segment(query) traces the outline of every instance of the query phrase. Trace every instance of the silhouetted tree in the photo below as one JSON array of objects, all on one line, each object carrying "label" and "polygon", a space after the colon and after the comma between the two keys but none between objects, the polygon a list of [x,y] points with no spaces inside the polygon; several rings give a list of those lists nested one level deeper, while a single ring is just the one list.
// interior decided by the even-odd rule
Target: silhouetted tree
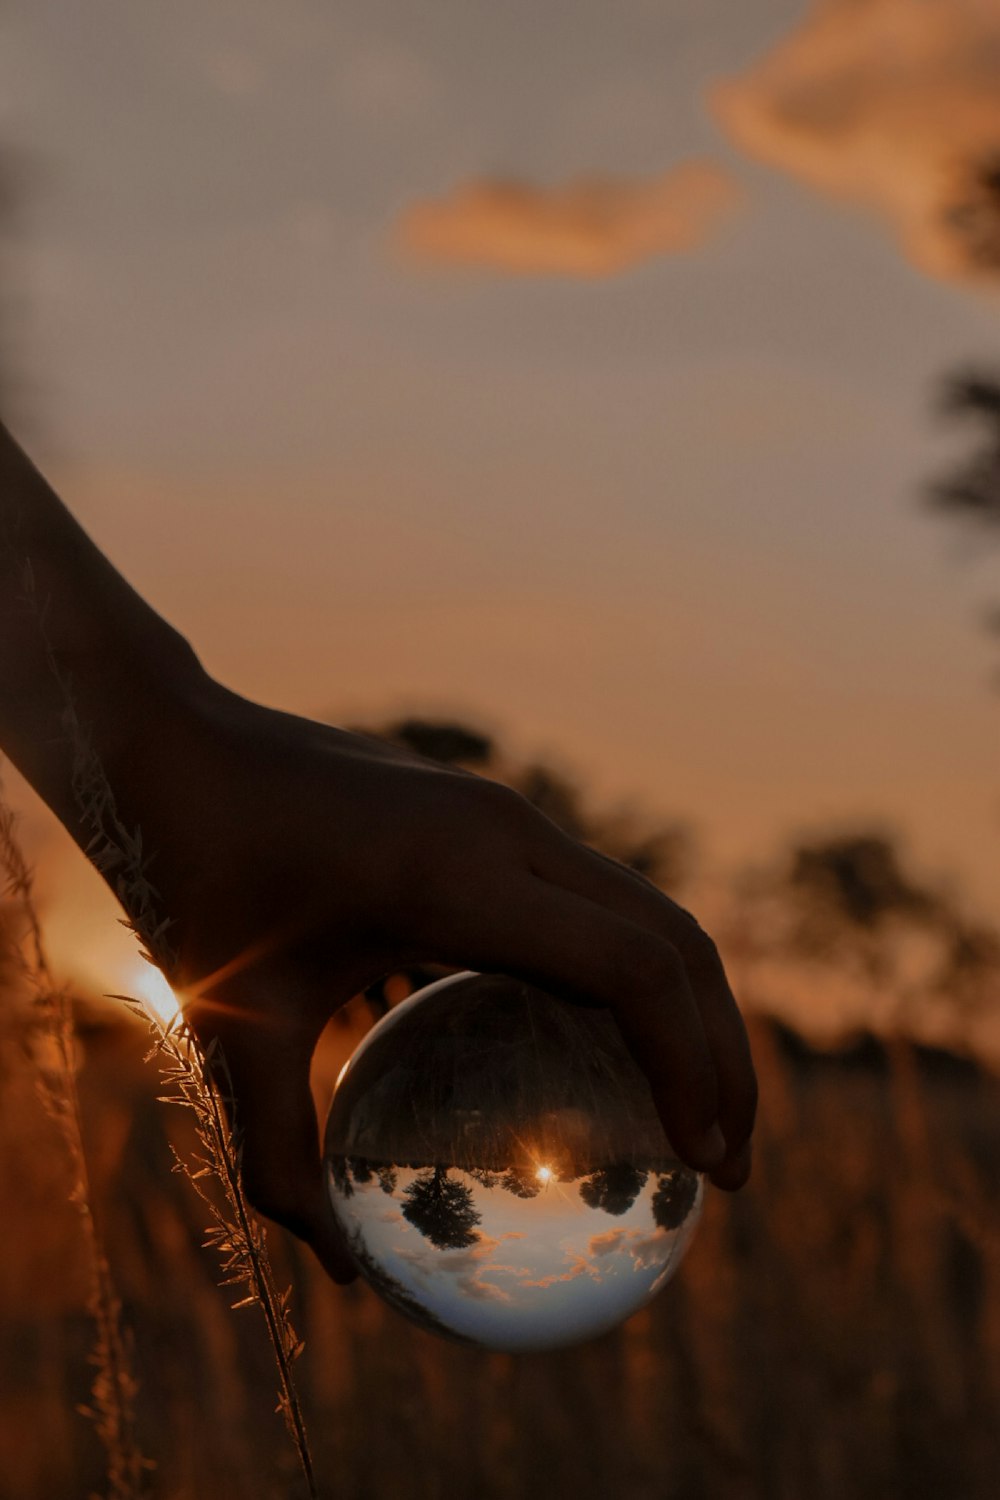
[{"label": "silhouetted tree", "polygon": [[[958,466],[953,473],[932,483],[927,491],[927,501],[934,510],[957,522],[991,543],[1000,541],[1000,371],[968,370],[955,375],[942,386],[938,407],[947,417],[963,419],[975,425],[979,433],[979,442],[969,458]],[[985,612],[984,623],[993,632],[1000,635],[1000,604]],[[1000,174],[1000,164],[993,163],[991,181],[995,195]]]},{"label": "silhouetted tree", "polygon": [[358,1184],[365,1185],[371,1182],[373,1178],[373,1169],[370,1163],[364,1158],[352,1158],[350,1162],[350,1168],[354,1181]]},{"label": "silhouetted tree", "polygon": [[332,1157],[331,1162],[331,1171],[335,1187],[343,1197],[348,1198],[353,1196],[355,1190],[351,1178],[347,1160],[343,1157]]},{"label": "silhouetted tree", "polygon": [[539,1194],[542,1185],[534,1171],[512,1167],[506,1170],[500,1179],[500,1184],[504,1189],[520,1199],[530,1200]]},{"label": "silhouetted tree", "polygon": [[958,236],[967,265],[975,272],[992,274],[1000,271],[1000,152],[993,150],[973,160],[955,176],[949,201],[944,208],[943,216],[950,230]]},{"label": "silhouetted tree", "polygon": [[483,1168],[468,1168],[468,1175],[482,1186],[488,1189],[496,1187],[501,1181],[502,1174]]},{"label": "silhouetted tree", "polygon": [[666,1230],[675,1230],[686,1220],[696,1201],[698,1190],[698,1175],[688,1170],[680,1168],[658,1177],[657,1186],[652,1199],[652,1209],[656,1225]]},{"label": "silhouetted tree", "polygon": [[404,1190],[405,1202],[402,1209],[403,1217],[437,1248],[442,1250],[467,1248],[475,1243],[479,1237],[476,1228],[482,1218],[473,1205],[472,1190],[464,1184],[449,1178],[447,1168],[437,1167],[420,1175]]},{"label": "silhouetted tree", "polygon": [[938,1027],[950,1010],[957,1040],[973,1017],[987,1014],[1000,980],[1000,944],[997,934],[966,914],[959,897],[910,871],[896,842],[882,832],[861,831],[798,842],[771,867],[750,871],[736,886],[727,949],[738,957],[743,991],[760,986],[765,1003],[783,1008],[781,992],[807,993],[811,973],[837,979],[841,998],[873,1028],[894,1035],[916,1035],[932,1015]]},{"label": "silhouetted tree", "polygon": [[631,1208],[646,1182],[649,1174],[627,1163],[618,1163],[598,1171],[581,1181],[580,1196],[589,1208],[603,1211],[614,1216],[621,1216]]},{"label": "silhouetted tree", "polygon": [[934,915],[936,897],[908,876],[902,868],[899,853],[893,842],[883,834],[864,832],[799,844],[793,848],[788,879],[790,890],[823,903],[839,918],[851,925],[871,929],[888,916],[899,915],[922,920]]},{"label": "silhouetted tree", "polygon": [[377,1173],[379,1185],[383,1193],[391,1195],[396,1188],[398,1177],[397,1169],[389,1164],[378,1168]]},{"label": "silhouetted tree", "polygon": [[378,731],[380,737],[441,763],[474,766],[485,765],[494,755],[494,745],[492,739],[484,733],[458,722],[408,718],[391,723]]},{"label": "silhouetted tree", "polygon": [[1000,373],[969,371],[956,375],[943,386],[940,407],[945,414],[970,420],[978,427],[980,434],[979,448],[951,475],[932,484],[929,493],[930,505],[947,515],[989,530],[1000,540]]}]

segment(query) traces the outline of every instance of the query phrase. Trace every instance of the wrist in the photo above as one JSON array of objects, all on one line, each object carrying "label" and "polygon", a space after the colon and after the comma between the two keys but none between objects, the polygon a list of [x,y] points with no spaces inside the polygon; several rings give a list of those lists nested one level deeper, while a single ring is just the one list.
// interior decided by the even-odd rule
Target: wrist
[{"label": "wrist", "polygon": [[82,728],[90,737],[115,792],[128,790],[145,767],[161,767],[209,719],[214,698],[223,691],[202,666],[194,650],[179,633],[171,631],[153,649],[71,664],[67,682]]}]

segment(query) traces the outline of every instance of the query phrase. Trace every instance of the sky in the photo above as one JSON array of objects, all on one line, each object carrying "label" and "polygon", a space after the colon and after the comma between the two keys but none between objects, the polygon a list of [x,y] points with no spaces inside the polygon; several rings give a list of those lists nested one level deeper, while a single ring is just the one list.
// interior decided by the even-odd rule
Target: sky
[{"label": "sky", "polygon": [[962,883],[983,912],[995,910],[999,800],[992,648],[977,619],[991,595],[991,564],[920,508],[925,485],[969,449],[932,411],[941,379],[957,367],[1000,360],[1000,226],[981,174],[1000,154],[1000,18],[993,0],[743,0],[461,3],[175,0],[169,7],[7,0],[0,14],[0,131],[25,166],[18,233],[9,255],[20,434],[77,515],[132,583],[192,641],[210,671],[247,696],[337,722],[378,722],[402,711],[459,714],[495,731],[516,754],[548,755],[604,798],[691,820],[721,864],[769,855],[789,834],[848,824],[898,828],[919,867]]},{"label": "sky", "polygon": [[447,1179],[468,1189],[479,1220],[469,1228],[470,1244],[460,1247],[438,1248],[404,1216],[408,1188],[424,1174],[400,1167],[394,1192],[388,1197],[377,1183],[354,1185],[349,1199],[330,1189],[338,1219],[350,1238],[359,1237],[365,1253],[435,1317],[463,1336],[499,1348],[543,1348],[582,1340],[623,1320],[649,1299],[677,1268],[697,1223],[701,1206],[677,1230],[656,1226],[652,1206],[657,1180],[647,1182],[632,1205],[619,1214],[588,1206],[580,1196],[579,1182],[545,1181],[540,1196],[525,1201],[499,1185],[488,1189],[457,1169]]}]

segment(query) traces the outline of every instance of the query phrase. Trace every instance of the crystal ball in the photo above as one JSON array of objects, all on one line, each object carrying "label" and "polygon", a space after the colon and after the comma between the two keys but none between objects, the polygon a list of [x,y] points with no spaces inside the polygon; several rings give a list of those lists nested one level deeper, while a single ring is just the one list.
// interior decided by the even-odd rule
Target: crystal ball
[{"label": "crystal ball", "polygon": [[372,1029],[352,1054],[337,1083],[326,1127],[325,1172],[333,1210],[364,1278],[387,1302],[425,1328],[469,1344],[511,1352],[550,1349],[591,1338],[619,1324],[652,1298],[677,1268],[700,1214],[703,1191],[700,1175],[681,1164],[664,1134],[646,1079],[629,1053],[610,1011],[570,1004],[510,976],[464,973],[433,983],[396,1007]]}]

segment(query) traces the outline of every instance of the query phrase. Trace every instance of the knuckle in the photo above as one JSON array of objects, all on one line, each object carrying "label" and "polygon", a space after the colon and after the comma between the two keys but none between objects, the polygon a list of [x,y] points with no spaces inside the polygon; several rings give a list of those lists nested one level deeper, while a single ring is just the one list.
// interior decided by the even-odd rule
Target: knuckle
[{"label": "knuckle", "polygon": [[[485,868],[485,854],[497,855],[509,851],[530,820],[533,810],[521,795],[506,785],[481,778],[456,779],[448,790],[447,803],[442,805],[434,846],[437,870],[451,880],[457,867],[474,876]],[[447,830],[446,837],[439,836]]]},{"label": "knuckle", "polygon": [[716,975],[722,970],[722,962],[716,943],[701,927],[695,924],[693,929],[684,939],[684,956],[688,969],[700,977]]},{"label": "knuckle", "polygon": [[481,777],[475,784],[478,800],[488,813],[508,824],[522,825],[533,817],[534,810],[524,796],[505,783]]},{"label": "knuckle", "polygon": [[641,997],[656,998],[673,989],[683,982],[684,968],[679,952],[670,942],[652,940],[641,944],[631,942],[613,957],[613,968],[620,977],[620,981],[633,994]]}]

